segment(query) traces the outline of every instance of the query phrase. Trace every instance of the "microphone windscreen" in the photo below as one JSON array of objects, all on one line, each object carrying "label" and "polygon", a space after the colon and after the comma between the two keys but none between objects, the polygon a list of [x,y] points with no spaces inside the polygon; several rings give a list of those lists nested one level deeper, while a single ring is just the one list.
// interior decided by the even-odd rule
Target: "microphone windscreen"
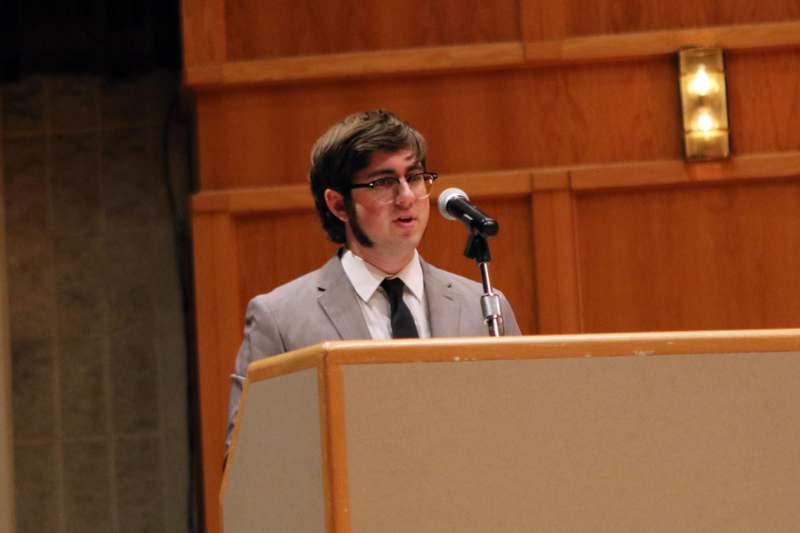
[{"label": "microphone windscreen", "polygon": [[455,198],[462,198],[465,200],[469,200],[468,195],[462,190],[456,187],[452,187],[442,191],[438,198],[438,206],[440,214],[446,219],[451,220],[457,220],[455,216],[451,215],[447,210],[447,205],[449,201]]}]

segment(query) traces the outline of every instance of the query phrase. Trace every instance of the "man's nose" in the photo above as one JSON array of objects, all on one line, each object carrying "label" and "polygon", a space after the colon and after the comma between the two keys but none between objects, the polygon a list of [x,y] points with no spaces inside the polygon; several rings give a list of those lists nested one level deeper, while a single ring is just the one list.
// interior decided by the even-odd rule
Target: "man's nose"
[{"label": "man's nose", "polygon": [[397,193],[395,199],[396,204],[404,206],[413,204],[416,199],[415,193],[411,190],[409,183],[404,179],[406,178],[401,178],[398,182],[397,189]]}]

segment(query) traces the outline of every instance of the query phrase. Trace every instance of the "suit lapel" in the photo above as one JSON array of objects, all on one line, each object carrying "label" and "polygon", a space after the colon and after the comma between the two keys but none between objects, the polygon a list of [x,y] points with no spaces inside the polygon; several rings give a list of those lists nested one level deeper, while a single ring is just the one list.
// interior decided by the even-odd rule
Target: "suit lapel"
[{"label": "suit lapel", "polygon": [[431,266],[420,259],[422,268],[432,337],[454,337],[460,335],[460,328],[461,306],[454,297],[452,280],[442,271]]},{"label": "suit lapel", "polygon": [[338,333],[340,340],[370,339],[371,337],[358,302],[358,297],[343,269],[338,256],[333,256],[320,270],[317,286],[319,304]]}]

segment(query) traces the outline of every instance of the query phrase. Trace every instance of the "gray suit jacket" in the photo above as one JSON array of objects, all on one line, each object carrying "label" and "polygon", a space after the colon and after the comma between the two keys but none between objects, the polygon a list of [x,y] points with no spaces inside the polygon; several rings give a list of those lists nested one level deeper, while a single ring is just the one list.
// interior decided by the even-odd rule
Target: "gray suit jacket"
[{"label": "gray suit jacket", "polygon": [[[371,339],[371,335],[359,306],[358,297],[343,269],[338,256],[334,256],[320,269],[307,274],[275,289],[270,293],[257,296],[249,302],[246,313],[244,339],[237,356],[232,382],[226,443],[230,444],[232,428],[248,366],[256,360],[331,340]],[[480,297],[484,291],[479,283],[432,266],[421,260],[431,333],[433,337],[485,336],[489,333],[480,308]],[[521,335],[513,311],[505,298],[501,293],[501,303],[506,335]]]}]

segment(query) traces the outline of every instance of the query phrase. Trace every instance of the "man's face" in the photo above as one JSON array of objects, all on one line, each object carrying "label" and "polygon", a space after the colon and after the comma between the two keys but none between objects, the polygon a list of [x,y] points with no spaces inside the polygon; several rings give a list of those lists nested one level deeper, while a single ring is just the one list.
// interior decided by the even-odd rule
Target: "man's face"
[{"label": "man's face", "polygon": [[[423,235],[429,218],[430,198],[418,199],[403,180],[400,184],[398,194],[386,203],[377,200],[375,192],[367,188],[352,189],[352,207],[349,214],[345,214],[346,238],[348,248],[357,255],[388,273],[394,273],[403,268],[411,258]],[[394,152],[378,152],[373,155],[369,165],[354,177],[353,184],[367,183],[382,177],[403,177],[424,169],[409,149],[402,149]],[[355,236],[358,230],[370,240],[373,246],[368,246]]]}]

